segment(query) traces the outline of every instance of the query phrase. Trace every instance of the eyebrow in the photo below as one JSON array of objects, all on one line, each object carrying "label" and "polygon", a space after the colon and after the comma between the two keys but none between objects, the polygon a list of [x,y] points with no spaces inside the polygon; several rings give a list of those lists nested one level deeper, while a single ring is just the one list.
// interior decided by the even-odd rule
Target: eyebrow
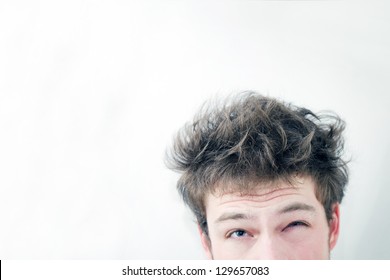
[{"label": "eyebrow", "polygon": [[282,214],[283,214],[296,211],[305,211],[316,212],[315,208],[313,206],[303,203],[295,203],[288,205],[283,208],[277,213]]},{"label": "eyebrow", "polygon": [[215,222],[216,223],[220,223],[229,220],[249,220],[253,218],[253,217],[247,214],[241,213],[231,212],[233,213],[225,213],[220,216]]}]

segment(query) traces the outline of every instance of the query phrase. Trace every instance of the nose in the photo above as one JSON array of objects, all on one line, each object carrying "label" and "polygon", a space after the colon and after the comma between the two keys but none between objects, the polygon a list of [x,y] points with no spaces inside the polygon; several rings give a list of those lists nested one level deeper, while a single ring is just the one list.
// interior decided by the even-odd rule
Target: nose
[{"label": "nose", "polygon": [[265,234],[258,237],[257,241],[255,242],[250,251],[249,259],[264,260],[284,260],[289,258],[286,254],[285,249],[281,241],[276,239],[271,236]]}]

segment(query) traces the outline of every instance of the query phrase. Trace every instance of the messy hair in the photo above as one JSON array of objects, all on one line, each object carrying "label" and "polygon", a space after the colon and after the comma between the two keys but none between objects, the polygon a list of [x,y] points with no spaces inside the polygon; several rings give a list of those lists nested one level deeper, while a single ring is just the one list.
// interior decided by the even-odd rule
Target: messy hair
[{"label": "messy hair", "polygon": [[260,183],[270,183],[282,180],[290,183],[299,175],[309,175],[315,182],[317,199],[322,203],[328,220],[332,220],[332,206],[337,202],[341,202],[348,179],[347,163],[342,158],[344,141],[342,135],[345,124],[335,113],[315,114],[307,109],[294,106],[254,92],[244,92],[218,103],[206,103],[191,123],[187,123],[178,133],[174,140],[172,148],[168,151],[166,159],[169,167],[182,173],[176,185],[184,201],[194,213],[202,231],[208,235],[206,213],[204,203],[205,195],[211,193],[239,192],[243,194],[252,192]]}]

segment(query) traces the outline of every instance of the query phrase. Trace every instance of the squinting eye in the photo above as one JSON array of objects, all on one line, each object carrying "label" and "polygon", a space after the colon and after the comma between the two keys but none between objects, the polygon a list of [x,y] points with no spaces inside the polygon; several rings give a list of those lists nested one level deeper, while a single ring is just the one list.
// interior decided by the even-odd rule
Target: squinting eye
[{"label": "squinting eye", "polygon": [[242,230],[237,230],[235,231],[234,231],[230,233],[229,233],[227,237],[229,238],[232,237],[237,238],[241,238],[248,235],[248,233],[246,231]]},{"label": "squinting eye", "polygon": [[287,225],[288,226],[284,229],[282,230],[285,230],[289,228],[299,227],[303,226],[304,227],[308,227],[308,224],[304,223],[306,222],[298,221],[294,221]]}]

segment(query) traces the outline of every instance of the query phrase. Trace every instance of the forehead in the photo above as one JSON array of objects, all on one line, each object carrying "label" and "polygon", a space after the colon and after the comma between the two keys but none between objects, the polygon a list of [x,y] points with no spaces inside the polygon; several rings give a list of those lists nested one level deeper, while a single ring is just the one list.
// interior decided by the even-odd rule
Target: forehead
[{"label": "forehead", "polygon": [[274,206],[282,205],[292,201],[299,202],[309,202],[321,206],[315,195],[315,190],[316,190],[314,181],[309,177],[303,177],[303,176],[296,179],[292,182],[278,181],[279,182],[268,183],[264,184],[260,183],[249,191],[243,191],[217,192],[209,194],[205,197],[205,202],[206,212],[218,210],[220,208],[239,207],[254,206],[258,208],[271,208]]}]

